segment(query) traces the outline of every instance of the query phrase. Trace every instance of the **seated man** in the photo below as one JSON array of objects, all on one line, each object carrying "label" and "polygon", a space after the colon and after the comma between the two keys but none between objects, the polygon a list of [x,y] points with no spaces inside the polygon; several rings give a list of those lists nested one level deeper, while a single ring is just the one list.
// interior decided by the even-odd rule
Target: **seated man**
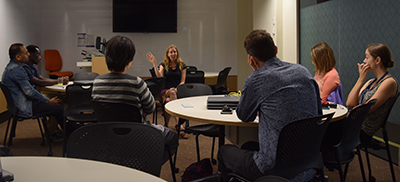
[{"label": "seated man", "polygon": [[[41,52],[38,46],[34,45],[30,45],[26,47],[30,55],[27,63],[22,64],[22,66],[27,74],[29,79],[29,81],[33,86],[34,87],[38,86],[42,87],[52,85],[54,85],[58,83],[58,79],[54,79],[46,78],[40,75],[35,65],[39,64],[41,60]],[[57,124],[57,123],[54,117],[50,117],[47,123],[47,124],[49,131],[50,136],[52,141],[62,141],[63,139],[63,133],[58,129]],[[69,78],[64,76],[63,81],[64,85],[68,84],[69,80]],[[50,98],[51,97],[57,96],[58,95],[50,94],[46,94],[45,96]],[[60,104],[64,103],[61,100]],[[58,97],[60,98],[64,98],[63,95],[62,97]]]},{"label": "seated man", "polygon": [[28,62],[29,57],[29,53],[24,45],[19,43],[15,43],[10,46],[9,51],[10,61],[7,65],[3,73],[2,82],[10,91],[15,104],[18,109],[17,115],[23,117],[32,117],[32,115],[39,115],[54,116],[61,127],[63,126],[63,106],[59,105],[60,100],[56,97],[49,99],[36,90],[30,83],[27,74],[23,68],[21,64]]},{"label": "seated man", "polygon": [[[145,115],[155,112],[155,101],[153,96],[147,87],[146,83],[139,77],[126,74],[126,72],[131,66],[135,53],[135,47],[133,42],[127,37],[116,35],[108,41],[105,54],[107,67],[110,72],[97,77],[94,81],[92,95],[93,100],[105,101],[109,101],[132,104],[138,107],[143,115],[142,122],[149,125],[149,121]],[[178,145],[178,135],[172,130],[161,125],[156,125],[152,124],[152,126],[160,130],[164,134],[166,144],[170,149],[172,153],[175,153]],[[169,158],[167,150],[164,154],[164,158],[163,163],[165,163]]]},{"label": "seated man", "polygon": [[[54,85],[58,83],[57,79],[54,79],[46,78],[40,75],[35,65],[39,64],[41,60],[41,52],[38,46],[32,45],[30,45],[26,47],[28,51],[30,54],[28,62],[24,63],[22,66],[25,70],[28,75],[29,81],[32,85],[44,87],[45,86]],[[68,76],[63,78],[63,81],[64,85],[68,84],[69,80]]]},{"label": "seated man", "polygon": [[[295,120],[322,114],[318,85],[306,68],[298,64],[293,64],[282,61],[276,57],[277,49],[271,36],[264,30],[253,30],[246,38],[244,44],[248,57],[248,63],[254,70],[250,76],[246,79],[240,99],[239,103],[236,109],[237,116],[244,122],[253,122],[258,114],[259,120],[258,136],[259,142],[253,142],[245,143],[241,149],[233,145],[225,145],[220,148],[218,153],[219,169],[221,173],[222,181],[229,181],[227,174],[233,172],[251,181],[253,181],[265,175],[264,172],[274,167],[275,163],[276,152],[279,135],[283,127],[288,123]],[[312,169],[302,172],[295,177],[290,181],[310,181],[317,172]]]}]

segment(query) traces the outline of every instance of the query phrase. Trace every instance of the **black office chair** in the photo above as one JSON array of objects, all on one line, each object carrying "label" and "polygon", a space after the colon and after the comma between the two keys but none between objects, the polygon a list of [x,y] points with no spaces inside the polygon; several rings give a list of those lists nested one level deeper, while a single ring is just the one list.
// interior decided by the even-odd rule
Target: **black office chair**
[{"label": "black office chair", "polygon": [[162,88],[163,90],[165,78],[164,77],[156,78],[158,77],[154,77],[152,78],[151,78],[144,80],[146,83],[155,100],[156,104],[156,109],[154,113],[153,114],[153,123],[156,124],[157,124],[157,114],[158,108],[162,108],[164,112],[164,105],[161,93]]},{"label": "black office chair", "polygon": [[212,89],[214,94],[222,94],[228,92],[227,83],[227,78],[229,73],[231,69],[231,67],[227,67],[225,68],[219,72],[217,82],[217,84],[213,85],[211,85]]},{"label": "black office chair", "polygon": [[[272,175],[282,177],[286,179],[291,179],[302,172],[311,169],[316,169],[321,176],[324,176],[323,171],[323,162],[322,155],[320,151],[321,143],[326,130],[334,114],[335,113],[330,114],[306,118],[291,122],[287,124],[283,127],[279,136],[276,154],[275,167],[264,172],[265,176]],[[250,181],[234,173],[229,174],[234,179],[238,178],[244,181]]]},{"label": "black office chair", "polygon": [[186,75],[185,83],[200,83],[204,84],[204,73],[205,75],[204,71],[198,70],[194,71],[196,72],[188,72],[187,70]]},{"label": "black office chair", "polygon": [[[185,130],[188,133],[192,133],[196,135],[196,145],[197,157],[198,161],[200,161],[200,157],[199,144],[198,138],[200,134],[213,138],[211,154],[211,160],[213,164],[216,164],[216,160],[213,158],[214,152],[215,141],[215,137],[218,137],[219,133],[219,127],[218,125],[210,124],[203,124],[205,125],[187,126]],[[179,85],[177,88],[177,93],[179,98],[183,98],[188,97],[205,95],[209,95],[213,94],[211,88],[207,85],[198,83],[185,83],[187,84]],[[180,124],[186,120],[180,119]]]},{"label": "black office chair", "polygon": [[264,176],[260,178],[259,178],[254,182],[290,182],[290,180],[277,176],[270,175],[272,176]]},{"label": "black office chair", "polygon": [[153,78],[157,77],[155,73],[154,67],[150,69],[149,68],[149,73],[150,71],[151,75]]},{"label": "black office chair", "polygon": [[[349,164],[354,158],[357,153],[360,164],[361,174],[364,182],[365,180],[365,176],[360,153],[360,148],[358,147],[360,143],[360,139],[359,138],[362,124],[367,116],[370,109],[376,102],[377,100],[375,99],[370,101],[366,104],[359,105],[359,106],[351,110],[349,114],[343,122],[342,133],[339,143],[330,145],[323,142],[321,149],[323,156],[324,161],[324,165],[329,168],[336,168],[339,172],[340,178],[342,182],[344,182],[346,178],[347,173]],[[342,168],[342,164],[346,164],[344,174]],[[358,152],[353,152],[355,148]]]},{"label": "black office chair", "polygon": [[197,71],[197,67],[195,66],[186,66],[186,73],[188,73],[188,72],[192,74],[196,72]]},{"label": "black office chair", "polygon": [[90,72],[81,72],[79,73],[75,73],[74,77],[74,81],[89,80],[93,80],[98,76],[100,75],[98,73]]},{"label": "black office chair", "polygon": [[[123,122],[138,123],[142,123],[142,119],[143,117],[138,107],[130,104],[125,103],[121,103],[106,101],[92,100],[92,103],[96,117],[98,122]],[[176,180],[175,174],[179,169],[175,167],[176,163],[177,150],[175,153],[175,158],[173,162],[172,158],[172,154],[170,148],[166,148],[169,153],[169,158],[171,169],[172,175],[175,182]],[[163,140],[165,140],[164,137]]]},{"label": "black office chair", "polygon": [[142,116],[139,109],[135,106],[130,104],[113,102],[105,101],[91,100],[94,112],[95,115],[98,122],[131,122],[142,123]]},{"label": "black office chair", "polygon": [[385,122],[381,125],[383,137],[385,145],[383,147],[380,142],[374,139],[369,143],[362,143],[360,144],[360,148],[365,150],[368,168],[369,174],[369,181],[373,181],[372,182],[376,181],[375,177],[372,176],[372,173],[370,165],[369,155],[368,148],[371,149],[378,150],[383,149],[387,151],[388,160],[391,172],[393,182],[397,181],[396,180],[393,165],[392,159],[389,146],[389,140],[386,125],[388,118],[393,107],[400,94],[400,92],[398,92],[395,96],[393,102],[392,102],[390,107],[391,107],[390,111],[385,114],[387,115],[384,115],[385,119]]},{"label": "black office chair", "polygon": [[161,169],[165,143],[164,137],[160,131],[153,127],[145,125],[141,123],[121,122],[106,122],[104,123],[97,123],[81,127],[73,132],[70,137],[68,143],[68,150],[67,157],[93,160],[107,162],[137,169],[159,177]]},{"label": "black office chair", "polygon": [[[22,117],[17,115],[18,111],[18,109],[15,105],[11,94],[9,89],[3,84],[0,81],[0,87],[6,99],[7,105],[7,109],[10,114],[4,139],[4,145],[7,146],[12,146],[13,141],[13,137],[15,137],[16,129],[18,121],[20,121],[28,119],[36,119],[38,123],[42,138],[42,142],[41,145],[45,146],[45,137],[47,138],[48,142],[47,141],[49,148],[48,156],[52,156],[52,149],[50,141],[50,137],[47,126],[47,116],[43,115],[35,115],[31,117]],[[11,127],[10,134],[8,137],[9,128],[10,124],[11,123]],[[9,139],[8,144],[6,144],[7,140],[7,136]],[[11,121],[11,117],[12,119],[12,123]],[[42,130],[42,126],[43,124],[43,128]],[[43,130],[44,128],[44,132],[43,134]]]},{"label": "black office chair", "polygon": [[70,129],[76,129],[79,125],[82,126],[88,123],[93,123],[98,122],[93,112],[93,108],[91,102],[91,96],[92,92],[93,82],[86,84],[79,84],[74,82],[74,84],[66,86],[66,100],[67,106],[64,110],[64,136],[63,157],[67,151],[66,148],[67,140],[67,136],[73,131],[66,130],[69,128],[68,125],[76,127]]}]

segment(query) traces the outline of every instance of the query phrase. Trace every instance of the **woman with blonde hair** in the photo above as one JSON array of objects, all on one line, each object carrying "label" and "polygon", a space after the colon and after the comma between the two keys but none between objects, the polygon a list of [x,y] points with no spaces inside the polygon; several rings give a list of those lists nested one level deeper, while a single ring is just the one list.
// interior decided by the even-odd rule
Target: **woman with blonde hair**
[{"label": "woman with blonde hair", "polygon": [[[165,77],[165,82],[163,90],[162,89],[161,94],[165,103],[178,98],[177,93],[177,89],[176,91],[177,86],[185,83],[186,73],[186,66],[180,57],[178,49],[175,45],[170,45],[166,50],[163,61],[158,68],[156,59],[151,52],[147,53],[146,57],[153,65],[155,73],[157,77]],[[188,138],[188,134],[182,131],[184,128],[181,126],[179,126],[179,117],[173,117],[176,122],[175,126],[177,130],[180,128],[181,132],[178,135],[183,138]],[[171,116],[167,113],[163,113],[165,114],[166,121],[165,125],[168,127],[169,120]]]},{"label": "woman with blonde hair", "polygon": [[320,93],[321,100],[321,104],[324,106],[329,105],[327,100],[329,96],[340,84],[340,79],[337,70],[333,67],[337,64],[332,50],[327,43],[323,42],[314,46],[311,50],[311,57],[312,63],[315,67],[316,72],[314,78],[318,84]]},{"label": "woman with blonde hair", "polygon": [[[379,43],[369,44],[365,52],[365,58],[362,64],[358,63],[358,67],[359,77],[357,81],[348,96],[347,103],[346,103],[348,107],[352,108],[360,104],[366,103],[373,99],[377,99],[377,101],[370,111],[362,126],[362,130],[360,133],[360,138],[361,142],[370,142],[373,136],[379,129],[385,120],[384,116],[391,110],[391,106],[395,101],[395,96],[398,91],[398,81],[388,72],[388,68],[394,67],[394,62],[392,59],[390,50],[386,45]],[[367,74],[370,70],[375,74],[376,78],[366,81]]]}]

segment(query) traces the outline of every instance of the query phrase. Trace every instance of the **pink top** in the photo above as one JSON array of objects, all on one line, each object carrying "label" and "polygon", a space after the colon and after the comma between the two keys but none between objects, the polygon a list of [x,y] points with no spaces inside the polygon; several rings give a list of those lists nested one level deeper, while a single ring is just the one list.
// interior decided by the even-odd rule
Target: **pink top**
[{"label": "pink top", "polygon": [[319,72],[316,72],[314,78],[318,84],[320,93],[321,100],[321,104],[326,105],[327,103],[327,99],[330,94],[336,87],[340,85],[340,79],[337,70],[334,68],[333,67],[330,71],[325,74],[319,75]]}]

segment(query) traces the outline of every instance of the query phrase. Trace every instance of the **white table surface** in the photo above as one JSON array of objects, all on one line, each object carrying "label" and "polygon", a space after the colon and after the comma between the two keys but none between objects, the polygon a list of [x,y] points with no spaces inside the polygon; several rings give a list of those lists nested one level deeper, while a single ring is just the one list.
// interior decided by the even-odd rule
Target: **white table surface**
[{"label": "white table surface", "polygon": [[[221,125],[240,126],[254,127],[258,127],[258,121],[256,118],[255,122],[248,122],[250,123],[243,122],[237,117],[235,109],[231,114],[221,114],[221,110],[207,110],[207,98],[211,96],[212,97],[221,97],[221,95],[208,95],[206,96],[201,96],[184,98],[175,100],[168,102],[165,106],[165,111],[170,114],[185,119],[201,122]],[[331,122],[336,121],[345,117],[348,111],[348,109],[342,105],[338,105],[337,109],[332,108],[328,109],[323,109],[323,114],[327,114],[335,112]],[[184,108],[181,104],[188,104],[193,106],[193,108]]]},{"label": "white table surface", "polygon": [[[175,100],[168,102],[165,106],[165,111],[170,114],[184,119],[206,123],[214,124],[219,125],[219,146],[225,145],[225,126],[255,127],[258,127],[258,118],[253,122],[243,122],[237,117],[235,109],[231,114],[221,114],[221,110],[207,110],[207,98],[211,96],[212,97],[222,97],[222,95],[208,95],[206,96],[201,96],[184,98]],[[335,113],[331,121],[332,122],[339,120],[347,116],[348,110],[347,108],[341,105],[338,105],[337,109],[332,108],[328,109],[323,109],[323,114]],[[186,105],[190,105],[194,107],[189,108],[183,107],[182,104]]]},{"label": "white table surface", "polygon": [[49,86],[46,86],[44,87],[46,90],[60,92],[65,92],[66,86],[68,85],[72,85],[73,83],[73,81],[69,81],[67,85],[59,86],[58,85],[58,84],[53,85]]},{"label": "white table surface", "polygon": [[69,158],[53,157],[1,157],[2,168],[14,174],[14,182],[109,182],[116,181],[120,182],[127,181],[148,181],[161,182],[165,180],[144,172],[123,166],[102,162],[87,160]]}]

